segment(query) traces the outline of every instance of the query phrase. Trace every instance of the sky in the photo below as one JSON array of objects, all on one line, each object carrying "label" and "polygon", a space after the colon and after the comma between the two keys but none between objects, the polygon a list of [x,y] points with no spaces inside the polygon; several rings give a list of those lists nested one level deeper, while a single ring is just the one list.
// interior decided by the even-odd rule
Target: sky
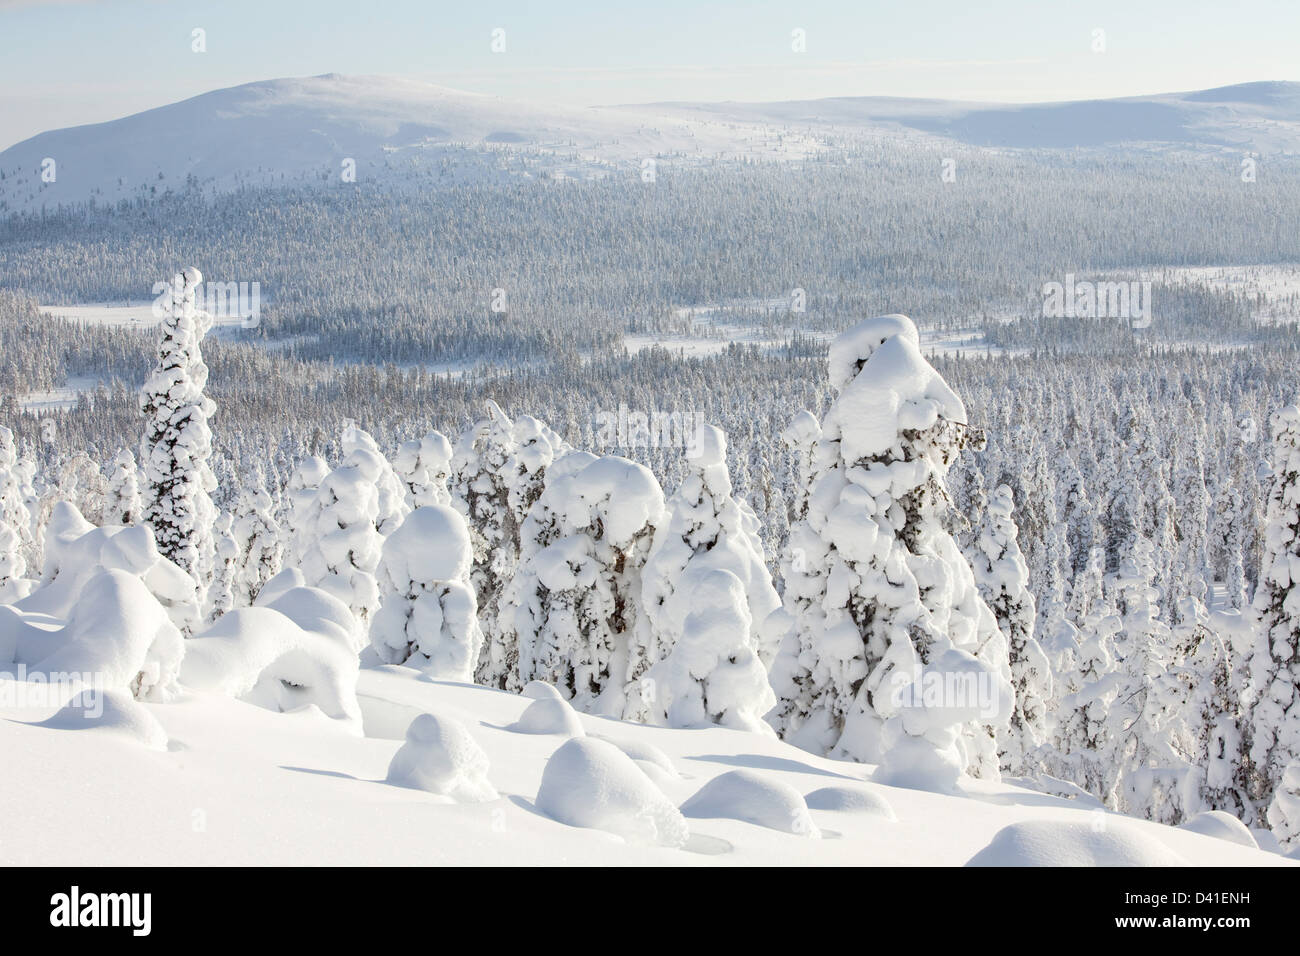
[{"label": "sky", "polygon": [[[768,100],[877,95],[1025,102],[1109,97],[1206,88],[1256,80],[1300,80],[1300,0],[802,0],[795,2],[712,0],[536,0],[532,2],[401,0],[0,0],[0,149],[49,129],[105,121],[216,89],[263,79],[329,73],[406,75],[476,92],[576,105],[685,100]],[[202,30],[204,51],[196,52],[195,30]]]}]

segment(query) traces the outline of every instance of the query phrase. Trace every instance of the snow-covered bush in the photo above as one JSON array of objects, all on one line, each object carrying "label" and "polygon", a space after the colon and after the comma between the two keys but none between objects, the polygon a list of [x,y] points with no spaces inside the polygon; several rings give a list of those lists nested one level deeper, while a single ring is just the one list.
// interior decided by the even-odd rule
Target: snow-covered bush
[{"label": "snow-covered bush", "polygon": [[1007,644],[990,610],[979,596],[971,570],[944,526],[949,504],[943,478],[956,456],[972,440],[964,405],[920,353],[917,329],[907,317],[895,315],[865,321],[833,342],[829,358],[830,380],[837,393],[816,441],[806,516],[791,528],[785,604],[795,624],[773,666],[772,679],[779,701],[770,718],[784,737],[808,750],[882,763],[884,775],[915,782],[923,778],[936,787],[951,786],[962,771],[997,774],[996,739],[992,731],[1007,721],[1011,708]]},{"label": "snow-covered bush", "polygon": [[472,552],[468,530],[461,515],[445,504],[418,507],[385,542],[378,572],[381,605],[370,628],[370,642],[384,663],[413,665],[436,678],[472,682],[483,639],[477,619],[475,595],[469,583]]},{"label": "snow-covered bush", "polygon": [[573,453],[557,461],[549,471],[544,492],[529,513],[523,527],[523,553],[504,603],[503,623],[519,646],[519,681],[542,680],[555,685],[581,710],[620,717],[644,714],[640,683],[651,664],[648,633],[640,605],[643,567],[655,528],[663,521],[664,498],[660,486],[648,469],[624,458]]}]

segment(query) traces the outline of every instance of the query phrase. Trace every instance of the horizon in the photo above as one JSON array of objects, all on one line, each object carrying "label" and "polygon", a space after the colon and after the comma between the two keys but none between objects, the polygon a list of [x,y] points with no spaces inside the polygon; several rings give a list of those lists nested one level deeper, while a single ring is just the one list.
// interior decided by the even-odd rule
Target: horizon
[{"label": "horizon", "polygon": [[1245,0],[1229,18],[1206,2],[1093,3],[1086,18],[1070,10],[1042,10],[1030,0],[1003,0],[976,12],[949,0],[909,8],[868,11],[838,0],[797,5],[777,2],[711,4],[706,11],[681,0],[659,2],[653,12],[608,10],[586,0],[542,12],[517,2],[500,2],[485,10],[442,9],[404,0],[372,4],[364,17],[342,0],[269,6],[238,0],[220,5],[184,0],[164,6],[150,0],[0,0],[0,150],[54,129],[107,122],[225,88],[283,78],[380,75],[422,80],[455,89],[543,105],[608,106],[671,102],[769,102],[857,97],[955,100],[988,103],[1052,103],[1137,97],[1263,82],[1300,82],[1288,39],[1300,31],[1300,8],[1269,0]]}]

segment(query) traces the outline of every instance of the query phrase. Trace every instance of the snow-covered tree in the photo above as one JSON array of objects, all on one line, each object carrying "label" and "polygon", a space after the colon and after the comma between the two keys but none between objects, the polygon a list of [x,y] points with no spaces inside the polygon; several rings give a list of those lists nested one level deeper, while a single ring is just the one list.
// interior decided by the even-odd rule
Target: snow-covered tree
[{"label": "snow-covered tree", "polygon": [[1273,424],[1273,482],[1267,509],[1264,561],[1257,586],[1254,605],[1260,635],[1252,668],[1257,693],[1250,719],[1250,794],[1260,812],[1273,821],[1271,806],[1287,768],[1300,761],[1300,408],[1290,404],[1276,414]]},{"label": "snow-covered tree", "polygon": [[169,308],[160,326],[157,367],[143,386],[140,403],[145,419],[145,461],[144,518],[153,530],[159,552],[194,577],[200,606],[204,604],[213,569],[214,551],[212,531],[217,513],[210,497],[217,485],[209,463],[212,437],[208,424],[216,406],[203,392],[209,372],[202,358],[200,343],[211,323],[210,316],[196,308],[196,287],[203,281],[200,271],[190,267],[172,280]]},{"label": "snow-covered tree", "polygon": [[244,482],[240,490],[232,531],[233,538],[237,548],[237,565],[233,583],[233,600],[236,607],[253,606],[263,586],[281,570],[281,531],[273,513],[273,503],[260,472]]},{"label": "snow-covered tree", "polygon": [[518,681],[542,680],[554,685],[580,709],[617,717],[637,717],[645,712],[642,680],[651,664],[648,631],[640,604],[643,568],[656,527],[664,521],[664,497],[655,476],[643,466],[616,456],[597,457],[573,451],[550,466],[545,489],[525,519],[521,560],[503,603],[503,622],[518,645]]},{"label": "snow-covered tree", "polygon": [[771,582],[752,510],[734,498],[726,462],[726,438],[717,427],[702,425],[686,462],[687,474],[667,503],[666,521],[657,528],[643,575],[642,603],[649,631],[647,652],[653,664],[667,656],[683,632],[685,618],[692,611],[695,598],[681,592],[682,581],[705,567],[730,571],[740,582],[746,598],[750,631],[746,640],[766,666],[774,657],[782,634],[768,621],[781,602]]},{"label": "snow-covered tree", "polygon": [[304,534],[310,540],[302,559],[302,571],[308,584],[324,589],[347,604],[358,620],[360,641],[366,639],[371,617],[380,604],[375,573],[381,558],[384,537],[401,523],[405,500],[399,481],[369,435],[350,427],[345,434],[345,458],[323,479],[304,517]]},{"label": "snow-covered tree", "polygon": [[468,578],[473,558],[469,535],[463,516],[447,505],[429,505],[416,508],[385,541],[378,571],[381,606],[372,623],[369,641],[383,662],[393,664],[403,663],[419,668],[435,678],[471,682],[479,658],[482,635],[477,618],[476,599]]},{"label": "snow-covered tree", "polygon": [[138,480],[138,466],[134,456],[128,449],[120,449],[114,460],[103,505],[103,524],[108,525],[130,526],[139,523],[141,519],[141,503]]},{"label": "snow-covered tree", "polygon": [[511,690],[519,689],[519,653],[516,633],[506,623],[499,604],[520,559],[522,546],[521,530],[527,514],[542,494],[550,465],[569,448],[554,431],[538,420],[525,415],[512,422],[494,402],[487,401],[487,415],[469,428],[459,441],[453,459],[452,504],[468,519],[475,553],[472,577],[478,601],[479,620],[485,638],[476,677],[479,683]]},{"label": "snow-covered tree", "polygon": [[755,650],[748,596],[741,580],[729,569],[700,562],[689,564],[677,582],[676,596],[686,607],[682,623],[667,657],[648,670],[642,695],[653,721],[678,728],[714,723],[749,731],[772,732],[762,718],[776,702],[764,666]]},{"label": "snow-covered tree", "polygon": [[218,514],[213,527],[214,557],[212,578],[206,593],[208,602],[206,618],[208,622],[214,621],[235,607],[235,591],[239,565],[239,548],[232,532],[233,517],[229,512],[222,510]]},{"label": "snow-covered tree", "polygon": [[981,596],[993,612],[1002,633],[1007,638],[1012,686],[1015,693],[1015,702],[1010,719],[999,740],[999,757],[1002,769],[1018,774],[1029,772],[1026,758],[1046,740],[1047,704],[1053,691],[1049,662],[1034,635],[1036,615],[1034,598],[1028,587],[1028,571],[1017,541],[1018,532],[1013,515],[1014,505],[1011,488],[999,484],[987,504],[984,522],[976,539],[972,567]]},{"label": "snow-covered tree", "polygon": [[292,568],[300,567],[304,556],[314,540],[315,529],[312,523],[314,503],[318,489],[330,472],[329,464],[320,456],[309,456],[296,466],[288,481],[283,506],[283,545],[282,566]]},{"label": "snow-covered tree", "polygon": [[413,508],[435,505],[445,505],[450,503],[448,480],[451,474],[453,450],[449,440],[440,432],[432,430],[422,438],[404,442],[398,449],[393,461],[394,468],[406,487],[408,505]]},{"label": "snow-covered tree", "polygon": [[833,342],[829,359],[830,384],[839,392],[821,424],[806,517],[792,527],[788,548],[799,557],[786,583],[785,604],[795,624],[773,666],[772,678],[779,700],[771,718],[781,735],[806,749],[880,763],[882,780],[937,787],[952,786],[962,771],[997,774],[996,740],[988,730],[1008,720],[1012,699],[1006,641],[978,593],[971,570],[945,527],[947,470],[971,436],[963,403],[920,353],[918,332],[910,319],[897,315],[867,320]]},{"label": "snow-covered tree", "polygon": [[23,596],[23,581],[27,568],[24,550],[30,536],[31,519],[26,502],[18,469],[18,460],[12,430],[0,425],[0,604],[9,603]]}]

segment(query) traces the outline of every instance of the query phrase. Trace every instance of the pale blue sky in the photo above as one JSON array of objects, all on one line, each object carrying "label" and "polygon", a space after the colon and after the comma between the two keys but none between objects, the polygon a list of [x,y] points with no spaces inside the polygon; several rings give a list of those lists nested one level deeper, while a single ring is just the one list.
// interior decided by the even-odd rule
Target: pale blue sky
[{"label": "pale blue sky", "polygon": [[[665,100],[771,100],[846,95],[887,95],[1018,101],[1088,98],[1195,89],[1263,79],[1300,80],[1300,0],[802,0],[795,2],[713,0],[421,2],[406,0],[0,0],[0,149],[45,129],[107,120],[213,89],[260,79],[334,72],[408,74],[459,88],[527,99],[579,104]],[[206,30],[207,53],[191,52],[191,30]],[[491,53],[491,31],[505,29],[506,52]],[[792,51],[791,31],[806,30],[806,53]],[[1093,29],[1105,29],[1106,53],[1092,52]]]}]

